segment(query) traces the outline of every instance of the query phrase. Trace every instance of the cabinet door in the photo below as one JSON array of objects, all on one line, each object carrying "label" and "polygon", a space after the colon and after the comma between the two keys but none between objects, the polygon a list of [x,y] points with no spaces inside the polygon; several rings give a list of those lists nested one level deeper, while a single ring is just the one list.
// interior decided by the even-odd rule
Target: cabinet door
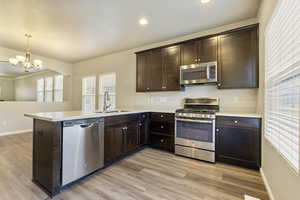
[{"label": "cabinet door", "polygon": [[194,64],[198,62],[198,42],[196,41],[190,41],[192,42],[188,42],[181,44],[181,65],[187,65]]},{"label": "cabinet door", "polygon": [[198,61],[202,63],[209,62],[217,61],[217,37],[210,37],[212,38],[201,39],[198,43]]},{"label": "cabinet door", "polygon": [[124,148],[126,153],[135,150],[139,145],[138,129],[138,125],[136,121],[133,121],[128,124],[125,129],[125,148]]},{"label": "cabinet door", "polygon": [[218,75],[219,81],[218,87],[222,89],[231,88],[258,88],[258,47],[257,32],[257,28],[252,29],[248,30],[244,30],[223,35],[219,37],[218,67],[219,71]]},{"label": "cabinet door", "polygon": [[136,90],[137,92],[141,92],[150,91],[151,70],[151,65],[149,65],[149,63],[151,60],[151,52],[145,52],[137,54],[137,63],[136,82]]},{"label": "cabinet door", "polygon": [[147,127],[148,127],[146,122],[139,122],[139,145],[141,146],[147,144],[148,142],[147,143],[148,138],[148,134]]},{"label": "cabinet door", "polygon": [[163,73],[162,58],[162,54],[161,49],[155,49],[157,50],[152,50],[151,54],[151,58],[149,59],[151,70],[151,74],[148,74],[148,77],[150,77],[151,86],[150,87],[150,91],[160,91],[162,90],[163,82]]},{"label": "cabinet door", "polygon": [[163,78],[163,85],[162,90],[173,91],[180,90],[180,47],[181,46],[177,45],[175,46],[167,47],[162,50],[163,56],[163,71],[164,69]]},{"label": "cabinet door", "polygon": [[112,162],[122,155],[124,152],[124,129],[123,131],[124,125],[116,125],[118,126],[113,126],[105,127],[105,135],[104,139],[105,141],[104,150],[105,164],[108,164]]},{"label": "cabinet door", "polygon": [[260,148],[259,147],[260,143],[258,130],[254,129],[245,128],[227,127],[222,127],[217,129],[217,147],[216,145],[217,153],[217,160],[252,168],[258,168],[260,164],[259,163]]}]

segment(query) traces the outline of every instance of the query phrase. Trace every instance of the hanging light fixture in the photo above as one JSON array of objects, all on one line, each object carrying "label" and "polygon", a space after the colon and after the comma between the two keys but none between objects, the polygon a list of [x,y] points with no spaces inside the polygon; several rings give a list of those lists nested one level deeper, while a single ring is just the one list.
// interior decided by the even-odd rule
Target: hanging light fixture
[{"label": "hanging light fixture", "polygon": [[31,61],[31,55],[29,43],[30,38],[32,38],[32,35],[28,34],[25,34],[25,36],[27,39],[27,47],[25,57],[23,56],[18,55],[14,58],[9,58],[9,63],[10,63],[15,66],[19,65],[23,67],[25,71],[26,72],[35,71],[41,69],[42,65],[42,61],[40,60],[34,59],[36,60]]}]

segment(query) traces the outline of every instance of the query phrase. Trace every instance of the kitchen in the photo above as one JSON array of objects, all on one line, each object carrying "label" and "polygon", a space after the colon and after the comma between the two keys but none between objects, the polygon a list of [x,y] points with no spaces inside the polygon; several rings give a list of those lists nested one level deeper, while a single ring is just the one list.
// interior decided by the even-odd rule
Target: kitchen
[{"label": "kitchen", "polygon": [[[51,94],[55,102],[65,103],[70,101],[72,105],[53,109],[46,108],[35,111],[22,112],[33,128],[32,135],[28,133],[1,137],[5,140],[17,141],[17,137],[26,137],[26,144],[32,148],[32,168],[30,163],[26,162],[26,169],[32,169],[32,187],[35,192],[25,194],[35,199],[45,199],[49,196],[55,199],[225,199],[295,199],[298,191],[293,189],[299,183],[296,175],[300,156],[285,156],[284,150],[270,151],[269,147],[275,141],[268,134],[275,128],[285,128],[274,124],[282,122],[282,116],[276,115],[277,121],[269,114],[268,102],[272,99],[265,88],[265,64],[266,56],[274,55],[264,45],[271,33],[267,25],[275,7],[280,10],[283,3],[263,1],[257,9],[257,16],[233,23],[229,23],[195,33],[167,40],[97,57],[83,59],[72,64],[70,73],[63,73],[63,79],[57,74],[53,75],[54,90]],[[289,124],[297,129],[287,131],[299,135],[299,103],[287,104],[297,110],[296,115],[289,111],[288,116],[297,116],[296,121],[291,117]],[[152,21],[142,17],[138,23],[144,31],[151,27]],[[287,88],[293,86],[298,87],[298,77],[289,75]],[[292,187],[278,189],[278,184],[283,177],[289,183],[295,183]],[[37,93],[50,94],[46,89],[50,79],[43,79],[45,86]],[[203,9],[212,9],[208,6],[222,6],[212,0]],[[45,104],[49,104],[49,96],[44,96]],[[297,150],[288,150],[296,155]],[[58,83],[64,87],[55,88]],[[278,153],[279,160],[273,158]],[[72,91],[67,91],[71,84]],[[284,168],[287,162],[290,167]],[[9,193],[4,199],[10,197]],[[293,67],[298,70],[297,65]]]}]

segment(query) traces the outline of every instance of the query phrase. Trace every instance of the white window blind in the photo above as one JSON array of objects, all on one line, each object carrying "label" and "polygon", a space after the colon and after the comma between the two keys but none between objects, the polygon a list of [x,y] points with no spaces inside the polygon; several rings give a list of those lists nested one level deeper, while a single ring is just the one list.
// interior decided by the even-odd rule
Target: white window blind
[{"label": "white window blind", "polygon": [[46,77],[45,80],[45,102],[52,102],[53,100],[53,77]]},{"label": "white window blind", "polygon": [[63,102],[63,81],[64,83],[63,75],[58,75],[54,76],[54,101],[57,102]]},{"label": "white window blind", "polygon": [[108,91],[110,99],[110,100],[108,103],[112,106],[109,108],[114,109],[116,108],[116,74],[114,73],[110,74],[104,74],[99,76],[99,108],[101,109],[103,108],[104,100],[104,95],[105,91]]},{"label": "white window blind", "polygon": [[287,161],[290,165],[298,171],[299,169],[299,137],[300,95],[300,0],[280,0],[270,21],[266,30],[266,75],[265,79],[266,83],[265,98],[265,136],[270,142]]},{"label": "white window blind", "polygon": [[42,79],[38,79],[37,82],[37,102],[44,102],[44,78],[40,78]]},{"label": "white window blind", "polygon": [[95,106],[96,90],[96,77],[86,77],[82,79],[82,110],[86,112],[91,112],[95,110]]}]

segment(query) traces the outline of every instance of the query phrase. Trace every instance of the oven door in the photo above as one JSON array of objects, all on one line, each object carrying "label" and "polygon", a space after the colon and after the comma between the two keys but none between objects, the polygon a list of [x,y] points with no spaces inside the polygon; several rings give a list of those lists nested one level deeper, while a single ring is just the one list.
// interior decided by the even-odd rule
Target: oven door
[{"label": "oven door", "polygon": [[185,118],[176,118],[176,133],[175,144],[190,147],[202,149],[211,151],[215,151],[215,120],[210,120],[212,119],[206,120],[187,119]]}]

